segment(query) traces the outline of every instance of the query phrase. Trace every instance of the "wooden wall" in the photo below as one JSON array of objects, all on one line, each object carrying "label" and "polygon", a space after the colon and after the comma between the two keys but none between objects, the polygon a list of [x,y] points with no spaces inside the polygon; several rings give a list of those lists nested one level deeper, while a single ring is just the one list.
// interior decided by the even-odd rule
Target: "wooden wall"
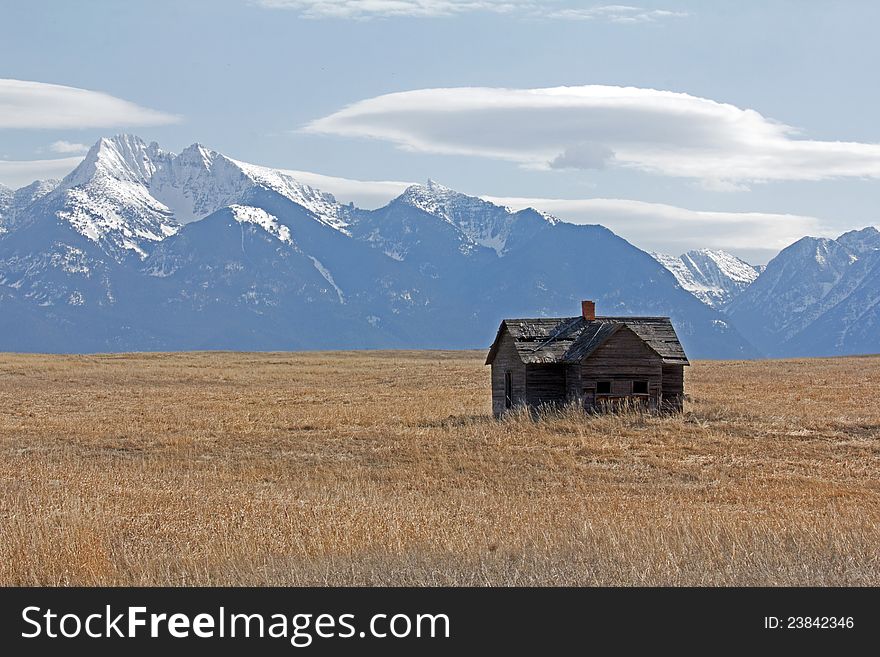
[{"label": "wooden wall", "polygon": [[566,367],[562,364],[531,364],[526,366],[526,403],[532,406],[548,403],[560,404],[566,401]]},{"label": "wooden wall", "polygon": [[656,407],[660,399],[663,379],[662,359],[628,328],[624,327],[617,331],[588,358],[582,363],[578,390],[569,389],[569,395],[584,397],[585,404],[589,405],[594,398],[597,381],[611,381],[611,395],[630,395],[632,390],[632,382],[636,380],[648,382],[648,399],[651,406]]},{"label": "wooden wall", "polygon": [[501,415],[505,410],[505,373],[509,371],[511,375],[512,393],[511,397],[513,405],[526,403],[526,369],[519,357],[515,348],[513,338],[506,332],[502,337],[494,360],[491,366],[492,398],[493,415]]},{"label": "wooden wall", "polygon": [[683,409],[684,385],[684,366],[664,364],[662,368],[662,403],[664,410],[681,412]]},{"label": "wooden wall", "polygon": [[566,401],[572,401],[582,399],[582,363],[572,363],[566,365]]}]

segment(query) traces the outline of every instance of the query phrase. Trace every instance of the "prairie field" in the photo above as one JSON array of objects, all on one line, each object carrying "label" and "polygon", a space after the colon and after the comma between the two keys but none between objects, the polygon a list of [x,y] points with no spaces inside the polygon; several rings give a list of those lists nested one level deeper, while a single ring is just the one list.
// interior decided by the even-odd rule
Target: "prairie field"
[{"label": "prairie field", "polygon": [[880,585],[880,357],[740,362],[697,362],[686,370],[688,397],[683,415],[660,417],[631,412],[597,417],[569,408],[535,417],[521,411],[493,420],[484,352],[231,353],[140,354],[89,356],[0,355],[0,585]]}]

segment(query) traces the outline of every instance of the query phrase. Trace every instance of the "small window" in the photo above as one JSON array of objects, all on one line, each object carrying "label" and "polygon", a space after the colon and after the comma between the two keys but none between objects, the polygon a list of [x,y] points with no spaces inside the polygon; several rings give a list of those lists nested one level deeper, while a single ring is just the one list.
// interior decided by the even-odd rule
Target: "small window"
[{"label": "small window", "polygon": [[512,405],[512,387],[511,374],[508,370],[505,374],[505,380],[504,384],[505,388],[505,408],[510,409]]},{"label": "small window", "polygon": [[598,381],[596,385],[596,394],[611,394],[611,381]]},{"label": "small window", "polygon": [[648,394],[648,381],[632,381],[632,394]]}]

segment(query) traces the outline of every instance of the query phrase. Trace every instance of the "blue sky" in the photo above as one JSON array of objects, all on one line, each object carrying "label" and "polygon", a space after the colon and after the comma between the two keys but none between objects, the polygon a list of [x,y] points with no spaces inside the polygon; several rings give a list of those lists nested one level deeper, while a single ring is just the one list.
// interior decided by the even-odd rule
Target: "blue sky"
[{"label": "blue sky", "polygon": [[[14,187],[35,176],[56,175],[100,136],[126,131],[177,152],[195,140],[240,160],[345,179],[312,178],[345,200],[376,204],[398,187],[354,184],[347,181],[423,181],[429,177],[462,191],[545,208],[569,221],[603,223],[641,247],[677,252],[698,246],[725,248],[759,263],[802,234],[830,235],[880,222],[880,125],[877,121],[880,2],[642,2],[628,6],[584,2],[512,0],[217,0],[209,2],[24,2],[4,5],[0,60],[0,87],[0,182]],[[101,93],[77,93],[47,84]]]}]

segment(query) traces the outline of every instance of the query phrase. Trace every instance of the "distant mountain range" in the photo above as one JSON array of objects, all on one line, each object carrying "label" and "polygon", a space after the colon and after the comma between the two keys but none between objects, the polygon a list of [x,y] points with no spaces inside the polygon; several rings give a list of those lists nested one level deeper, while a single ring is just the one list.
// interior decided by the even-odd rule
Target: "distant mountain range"
[{"label": "distant mountain range", "polygon": [[[742,358],[789,353],[845,353],[880,350],[877,334],[878,232],[873,228],[832,240],[804,239],[785,250],[761,272],[724,251],[693,251],[679,258],[647,254],[600,225],[571,225],[534,209],[515,211],[433,183],[412,186],[382,209],[362,210],[299,182],[289,173],[239,162],[195,143],[177,155],[129,135],[100,139],[77,168],[61,181],[42,181],[16,191],[0,187],[0,350],[60,352],[208,349],[458,348],[487,346],[502,316],[570,316],[578,311],[581,298],[595,298],[599,314],[669,315],[692,358]],[[827,272],[799,245],[806,240],[822,245]]]},{"label": "distant mountain range", "polygon": [[767,266],[764,272],[725,308],[725,312],[756,347],[764,353],[781,356],[880,353],[880,232],[872,226],[862,230],[849,232],[835,239],[805,237],[780,252]]}]

